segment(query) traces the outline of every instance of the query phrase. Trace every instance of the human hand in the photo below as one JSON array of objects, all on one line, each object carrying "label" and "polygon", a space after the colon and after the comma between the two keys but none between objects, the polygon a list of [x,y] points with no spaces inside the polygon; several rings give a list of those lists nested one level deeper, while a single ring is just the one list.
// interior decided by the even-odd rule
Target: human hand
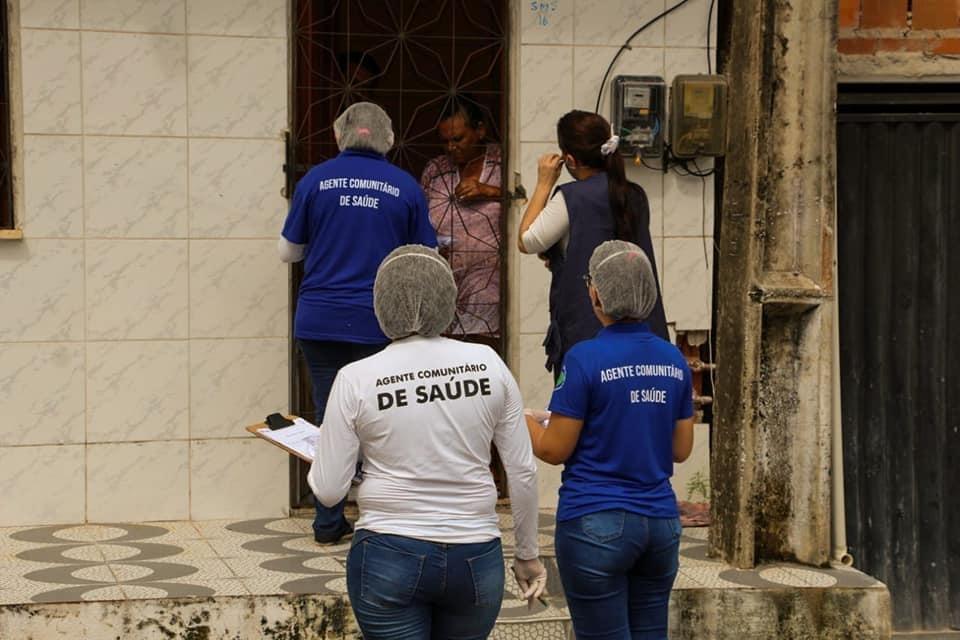
[{"label": "human hand", "polygon": [[538,161],[538,183],[551,187],[556,183],[559,178],[563,164],[563,158],[558,154],[552,153],[548,153],[541,156]]},{"label": "human hand", "polygon": [[515,559],[512,569],[513,573],[521,592],[521,599],[527,600],[528,608],[532,608],[534,600],[540,600],[543,605],[542,596],[545,590],[547,577],[546,570],[538,557],[528,560]]},{"label": "human hand", "polygon": [[463,201],[483,199],[496,199],[500,194],[500,188],[482,183],[476,178],[463,178],[455,189],[455,195],[458,200]]}]

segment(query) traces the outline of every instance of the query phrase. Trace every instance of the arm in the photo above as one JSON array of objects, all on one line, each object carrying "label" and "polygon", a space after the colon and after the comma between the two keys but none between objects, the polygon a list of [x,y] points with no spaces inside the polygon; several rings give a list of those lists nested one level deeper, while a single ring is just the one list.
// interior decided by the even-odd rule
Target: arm
[{"label": "arm", "polygon": [[558,180],[563,163],[561,156],[557,154],[545,154],[538,160],[538,176],[536,188],[528,203],[523,215],[518,233],[518,248],[523,253],[533,253],[528,251],[524,245],[523,236],[543,210],[546,205],[553,187]]},{"label": "arm", "polygon": [[677,420],[673,435],[672,445],[673,453],[673,459],[675,463],[681,463],[687,460],[691,454],[694,442],[694,425],[693,418]]},{"label": "arm", "polygon": [[278,251],[281,261],[285,263],[294,263],[303,260],[304,256],[305,245],[292,243],[282,236],[278,240]]},{"label": "arm", "polygon": [[436,249],[438,244],[437,239],[437,235],[431,222],[428,204],[425,196],[423,190],[418,190],[414,195],[414,201],[411,213],[410,236],[409,242],[415,244],[419,244]]},{"label": "arm", "polygon": [[529,439],[523,428],[522,402],[519,390],[515,381],[506,366],[502,365],[502,373],[506,391],[502,416],[494,430],[494,441],[504,466],[507,475],[517,543],[516,558],[520,560],[530,560],[538,557],[538,491],[536,473],[536,463],[533,457]]},{"label": "arm", "polygon": [[332,387],[316,447],[316,454],[308,475],[308,482],[315,496],[324,506],[333,507],[346,497],[356,470],[356,464],[359,451],[359,439],[356,432],[356,420],[358,413],[358,404],[357,395],[342,375],[338,374]]},{"label": "arm", "polygon": [[583,424],[582,420],[551,412],[548,429],[530,416],[526,417],[527,427],[532,445],[534,455],[545,462],[556,465],[566,462],[576,447]]},{"label": "arm", "polygon": [[557,191],[544,207],[531,226],[525,231],[520,239],[521,244],[527,253],[543,254],[569,234],[569,216],[564,196],[561,191]]}]

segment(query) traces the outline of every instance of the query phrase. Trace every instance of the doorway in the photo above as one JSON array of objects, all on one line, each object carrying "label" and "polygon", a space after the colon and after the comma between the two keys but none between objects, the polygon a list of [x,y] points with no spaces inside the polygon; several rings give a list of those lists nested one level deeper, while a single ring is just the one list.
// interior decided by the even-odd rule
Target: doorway
[{"label": "doorway", "polygon": [[859,85],[841,85],[838,94],[838,238],[841,377],[847,542],[857,567],[888,584],[892,596],[894,626],[899,630],[960,628],[960,415],[953,404],[960,388],[957,364],[960,360],[960,296],[955,294],[960,283],[960,95],[953,86],[909,84]]},{"label": "doorway", "polygon": [[[339,112],[354,102],[369,101],[381,105],[392,119],[397,142],[387,157],[423,183],[431,208],[431,218],[441,235],[453,237],[445,253],[453,266],[460,290],[457,318],[449,333],[454,337],[487,343],[503,355],[505,340],[505,261],[502,249],[508,204],[505,155],[497,152],[507,148],[509,3],[505,0],[398,0],[390,2],[365,2],[358,0],[293,0],[292,5],[292,121],[287,148],[287,195],[291,198],[297,181],[313,166],[338,154],[332,126]],[[499,202],[461,205],[440,190],[449,182],[431,161],[444,156],[445,148],[437,127],[454,106],[464,105],[485,123],[486,137],[485,171],[503,184]],[[291,341],[291,411],[317,424],[323,419],[314,412],[309,374],[295,344]],[[305,479],[308,466],[295,458],[291,460],[291,506],[312,507],[310,491]],[[298,264],[291,279],[291,328],[302,271]],[[499,490],[503,485],[502,469],[494,465]]]}]

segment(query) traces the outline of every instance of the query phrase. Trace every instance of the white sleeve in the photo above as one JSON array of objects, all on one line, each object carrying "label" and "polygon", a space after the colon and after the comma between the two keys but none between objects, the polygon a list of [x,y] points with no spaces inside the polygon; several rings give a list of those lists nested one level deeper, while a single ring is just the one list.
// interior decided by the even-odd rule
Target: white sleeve
[{"label": "white sleeve", "polygon": [[288,263],[303,261],[305,245],[292,243],[281,235],[278,242],[278,251],[281,261]]},{"label": "white sleeve", "polygon": [[537,468],[523,414],[522,398],[516,382],[506,365],[501,364],[503,382],[506,390],[503,413],[494,433],[494,442],[504,466],[507,476],[516,536],[516,558],[523,560],[538,558],[538,503]]},{"label": "white sleeve", "polygon": [[528,253],[544,253],[567,235],[569,231],[569,215],[563,194],[559,189],[548,202],[529,228],[524,233],[522,237],[523,245]]},{"label": "white sleeve", "polygon": [[359,439],[356,432],[356,422],[359,404],[358,397],[351,384],[342,374],[338,374],[331,388],[316,447],[316,454],[308,475],[308,482],[315,496],[324,506],[333,507],[346,497],[355,473],[359,449]]}]

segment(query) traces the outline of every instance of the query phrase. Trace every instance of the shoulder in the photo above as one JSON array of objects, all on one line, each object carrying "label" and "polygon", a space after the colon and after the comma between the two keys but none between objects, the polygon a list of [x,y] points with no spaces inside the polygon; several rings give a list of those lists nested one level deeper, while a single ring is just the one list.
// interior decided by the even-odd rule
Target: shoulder
[{"label": "shoulder", "polygon": [[447,155],[443,154],[429,160],[425,166],[421,174],[424,179],[431,179],[439,175],[453,171],[452,170],[452,165]]}]

